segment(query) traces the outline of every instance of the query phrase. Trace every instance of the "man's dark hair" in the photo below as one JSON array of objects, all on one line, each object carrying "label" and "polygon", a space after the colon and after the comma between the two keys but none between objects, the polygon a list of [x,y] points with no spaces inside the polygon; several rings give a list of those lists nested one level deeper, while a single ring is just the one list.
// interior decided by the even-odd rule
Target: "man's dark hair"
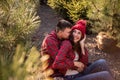
[{"label": "man's dark hair", "polygon": [[56,31],[59,32],[57,31],[63,30],[67,28],[71,28],[72,26],[72,24],[68,21],[63,19],[59,21],[56,27]]}]

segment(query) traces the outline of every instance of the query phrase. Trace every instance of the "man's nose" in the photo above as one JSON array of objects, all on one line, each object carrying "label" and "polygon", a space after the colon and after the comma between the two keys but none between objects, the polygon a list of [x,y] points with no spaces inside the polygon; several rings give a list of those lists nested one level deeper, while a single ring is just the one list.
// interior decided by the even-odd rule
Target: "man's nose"
[{"label": "man's nose", "polygon": [[77,36],[76,32],[74,35],[75,36]]}]

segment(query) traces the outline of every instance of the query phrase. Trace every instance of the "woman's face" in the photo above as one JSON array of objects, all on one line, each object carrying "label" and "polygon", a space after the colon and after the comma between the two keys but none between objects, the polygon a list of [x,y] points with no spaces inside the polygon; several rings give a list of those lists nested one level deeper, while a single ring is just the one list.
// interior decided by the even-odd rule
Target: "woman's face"
[{"label": "woman's face", "polygon": [[75,44],[76,42],[77,44],[78,40],[79,42],[82,36],[82,34],[80,30],[74,29],[72,34],[73,36],[73,40]]}]

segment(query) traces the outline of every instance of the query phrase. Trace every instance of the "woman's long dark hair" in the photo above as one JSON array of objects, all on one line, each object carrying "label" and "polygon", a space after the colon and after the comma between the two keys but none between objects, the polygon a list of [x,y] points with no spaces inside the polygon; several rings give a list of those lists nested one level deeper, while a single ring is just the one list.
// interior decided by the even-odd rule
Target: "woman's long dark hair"
[{"label": "woman's long dark hair", "polygon": [[73,50],[77,52],[77,54],[78,52],[81,58],[82,54],[81,47],[79,41],[75,44],[73,38],[74,40],[72,32],[73,34],[73,32],[72,30],[69,38],[69,39],[72,45]]}]

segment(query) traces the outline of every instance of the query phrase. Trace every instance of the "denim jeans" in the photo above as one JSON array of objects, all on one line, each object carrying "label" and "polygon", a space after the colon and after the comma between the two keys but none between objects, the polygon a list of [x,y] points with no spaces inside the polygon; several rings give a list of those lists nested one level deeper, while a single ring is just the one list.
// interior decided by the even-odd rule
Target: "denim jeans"
[{"label": "denim jeans", "polygon": [[96,61],[90,65],[85,69],[83,73],[85,74],[83,75],[85,75],[98,72],[103,71],[107,71],[112,75],[107,63],[106,60],[102,59],[100,59]]},{"label": "denim jeans", "polygon": [[70,80],[114,80],[110,73],[107,71],[102,71],[100,72],[93,73],[86,75],[85,75],[81,77],[77,77],[73,79]]},{"label": "denim jeans", "polygon": [[111,73],[109,68],[105,60],[104,59],[100,59],[96,61],[90,65],[81,73],[75,75],[65,76],[65,80],[114,80]]}]

